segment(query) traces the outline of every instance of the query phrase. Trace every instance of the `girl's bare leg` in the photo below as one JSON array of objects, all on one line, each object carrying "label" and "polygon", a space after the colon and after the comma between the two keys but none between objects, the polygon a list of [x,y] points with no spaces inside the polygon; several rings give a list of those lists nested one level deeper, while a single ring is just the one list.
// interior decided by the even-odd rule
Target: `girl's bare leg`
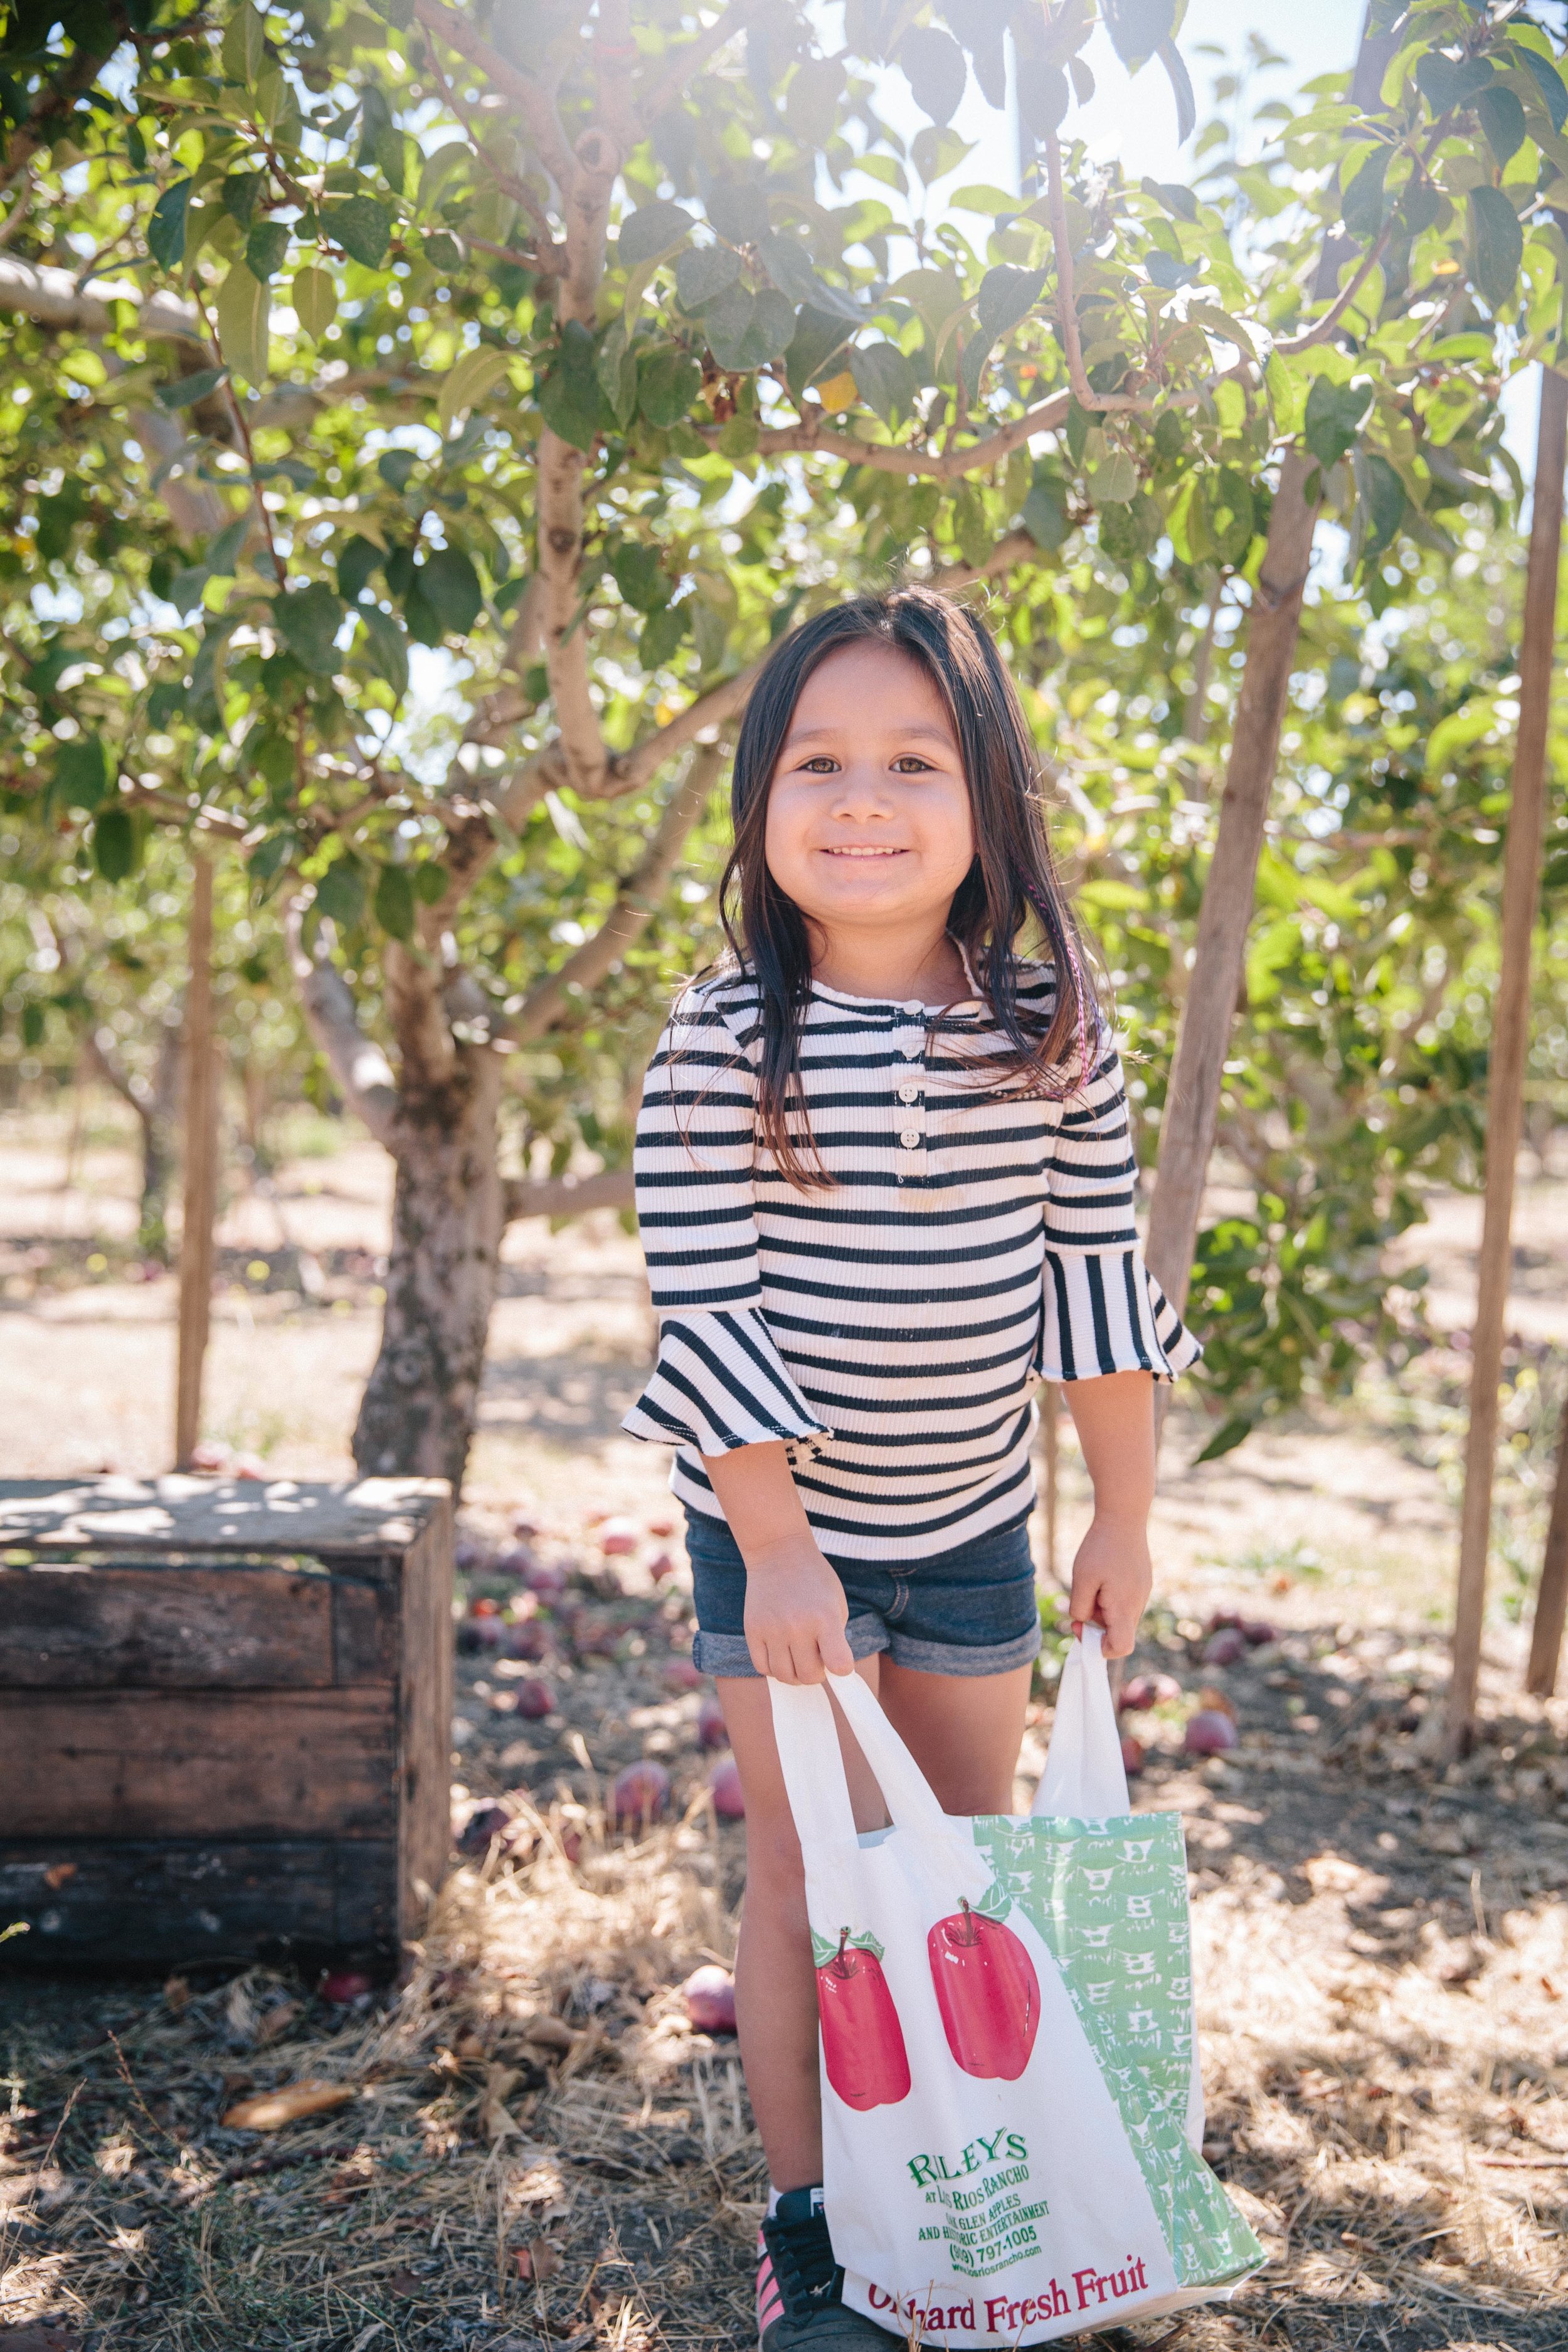
[{"label": "girl's bare leg", "polygon": [[[774,1744],[768,1686],[763,1679],[722,1678],[717,1683],[746,1801],[747,1883],[735,1974],[739,2036],[747,2084],[773,2186],[783,2192],[823,2179],[816,1989],[800,1853]],[[933,1675],[899,1668],[883,1657],[860,1664],[946,1811],[959,1813],[1008,1811],[1030,1680],[1028,1666],[985,1677]],[[864,1829],[886,1822],[880,1796],[859,1752],[840,1725],[856,1822]]]}]

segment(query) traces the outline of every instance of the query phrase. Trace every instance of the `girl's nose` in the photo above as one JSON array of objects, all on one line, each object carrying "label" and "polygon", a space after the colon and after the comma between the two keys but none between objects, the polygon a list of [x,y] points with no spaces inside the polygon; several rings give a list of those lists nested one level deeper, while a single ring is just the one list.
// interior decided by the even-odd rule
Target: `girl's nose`
[{"label": "girl's nose", "polygon": [[843,770],[833,803],[833,815],[851,822],[871,817],[886,817],[891,814],[891,800],[884,772],[870,763],[856,762]]}]

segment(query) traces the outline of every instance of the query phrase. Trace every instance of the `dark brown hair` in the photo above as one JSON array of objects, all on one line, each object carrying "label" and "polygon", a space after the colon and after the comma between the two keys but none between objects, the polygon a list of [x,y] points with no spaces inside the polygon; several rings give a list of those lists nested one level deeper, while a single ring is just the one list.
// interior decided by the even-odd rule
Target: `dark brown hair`
[{"label": "dark brown hair", "polygon": [[[733,845],[721,884],[722,923],[732,951],[757,981],[763,1007],[757,1116],[763,1138],[787,1180],[801,1187],[826,1184],[800,1085],[800,1034],[813,980],[807,919],[771,876],[763,851],[769,792],[802,689],[823,659],[847,645],[880,643],[919,662],[940,693],[954,730],[970,797],[976,856],[952,899],[947,930],[965,953],[1006,1050],[986,1060],[986,1076],[1030,1095],[1065,1096],[1083,1083],[1099,1026],[1081,941],[1056,876],[1039,793],[1038,760],[1015,687],[987,629],[971,610],[928,588],[915,586],[851,599],[812,618],[782,639],[764,663],[749,697],[734,755],[731,793]],[[1033,911],[1043,930],[1056,978],[1055,1002],[1047,1019],[1030,1014],[1018,1003],[1016,940]]]}]

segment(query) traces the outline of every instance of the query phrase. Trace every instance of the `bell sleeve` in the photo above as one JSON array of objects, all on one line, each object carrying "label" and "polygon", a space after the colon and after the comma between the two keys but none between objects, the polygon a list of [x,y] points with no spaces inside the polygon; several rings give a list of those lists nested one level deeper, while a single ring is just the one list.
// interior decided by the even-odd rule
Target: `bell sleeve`
[{"label": "bell sleeve", "polygon": [[1133,1216],[1135,1170],[1122,1067],[1113,1042],[1102,1032],[1098,1063],[1087,1083],[1062,1103],[1046,1168],[1044,1303],[1037,1369],[1044,1379],[1067,1383],[1132,1369],[1152,1371],[1157,1379],[1173,1380],[1200,1360],[1202,1351],[1143,1263]]},{"label": "bell sleeve", "polygon": [[775,1439],[804,1448],[833,1433],[807,1406],[780,1355],[763,1312],[753,1192],[755,1076],[749,1055],[716,989],[693,991],[678,1007],[646,1075],[634,1156],[637,1208],[653,1306],[661,1321],[658,1360],[644,1391],[621,1425],[632,1436],[654,1444],[690,1445],[708,1457]]}]

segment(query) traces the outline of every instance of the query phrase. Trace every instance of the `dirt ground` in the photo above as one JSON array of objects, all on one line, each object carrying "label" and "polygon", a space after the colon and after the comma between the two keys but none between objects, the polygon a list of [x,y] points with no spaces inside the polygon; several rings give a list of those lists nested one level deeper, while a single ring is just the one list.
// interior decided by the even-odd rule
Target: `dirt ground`
[{"label": "dirt ground", "polygon": [[[763,2174],[731,2042],[690,2030],[679,1986],[699,1962],[731,1955],[744,1831],[714,1817],[689,1667],[685,1569],[660,1458],[616,1433],[646,1364],[649,1321],[636,1244],[603,1219],[512,1232],[464,1526],[463,1605],[493,1601],[505,1617],[465,1617],[454,1756],[456,1864],[404,1987],[339,2002],[284,1968],[158,1985],[0,1983],[0,2339],[22,2352],[240,2350],[619,2352],[744,2344]],[[1303,2352],[1568,2347],[1568,1703],[1521,1699],[1523,1582],[1538,1551],[1568,1321],[1568,1183],[1527,1168],[1482,1738],[1463,1765],[1434,1761],[1463,1419],[1463,1354],[1438,1347],[1399,1380],[1369,1380],[1352,1407],[1271,1428],[1218,1464],[1187,1469],[1203,1433],[1189,1412],[1173,1416],[1156,1531],[1158,1596],[1134,1671],[1169,1675],[1177,1693],[1128,1720],[1150,1750],[1134,1801],[1183,1814],[1192,1864],[1210,2158],[1265,2242],[1268,2266],[1231,2301],[1186,2320],[1182,2352],[1281,2344]],[[0,1475],[32,1476],[166,1464],[173,1377],[173,1286],[135,1260],[133,1169],[108,1107],[79,1124],[0,1121]],[[309,1121],[270,1187],[237,1192],[224,1221],[206,1427],[215,1441],[278,1475],[342,1475],[358,1387],[373,1356],[387,1184],[381,1155]],[[1478,1218],[1473,1202],[1445,1199],[1426,1233],[1437,1328],[1463,1328]],[[236,2098],[310,2078],[349,2094],[331,2110],[268,2136],[224,2126]],[[616,1769],[648,1757],[672,1775],[669,1813],[643,1832],[606,1830],[603,1799]],[[1184,1724],[1205,1693],[1236,1711],[1240,1746],[1200,1765],[1182,1751]],[[1205,1662],[1215,1616],[1269,1620],[1274,1634],[1227,1666]],[[1064,1436],[1057,1564],[1065,1569],[1088,1502],[1077,1454]],[[1048,1736],[1051,1682],[1043,1673],[1019,1776],[1026,1804]],[[524,1592],[514,1549],[568,1577],[554,1601]],[[605,1552],[606,1514],[631,1520],[632,1550]],[[1149,2346],[1169,2332],[1155,2323],[1108,2332]],[[519,1697],[542,1681],[552,1706],[535,1717]]]}]

